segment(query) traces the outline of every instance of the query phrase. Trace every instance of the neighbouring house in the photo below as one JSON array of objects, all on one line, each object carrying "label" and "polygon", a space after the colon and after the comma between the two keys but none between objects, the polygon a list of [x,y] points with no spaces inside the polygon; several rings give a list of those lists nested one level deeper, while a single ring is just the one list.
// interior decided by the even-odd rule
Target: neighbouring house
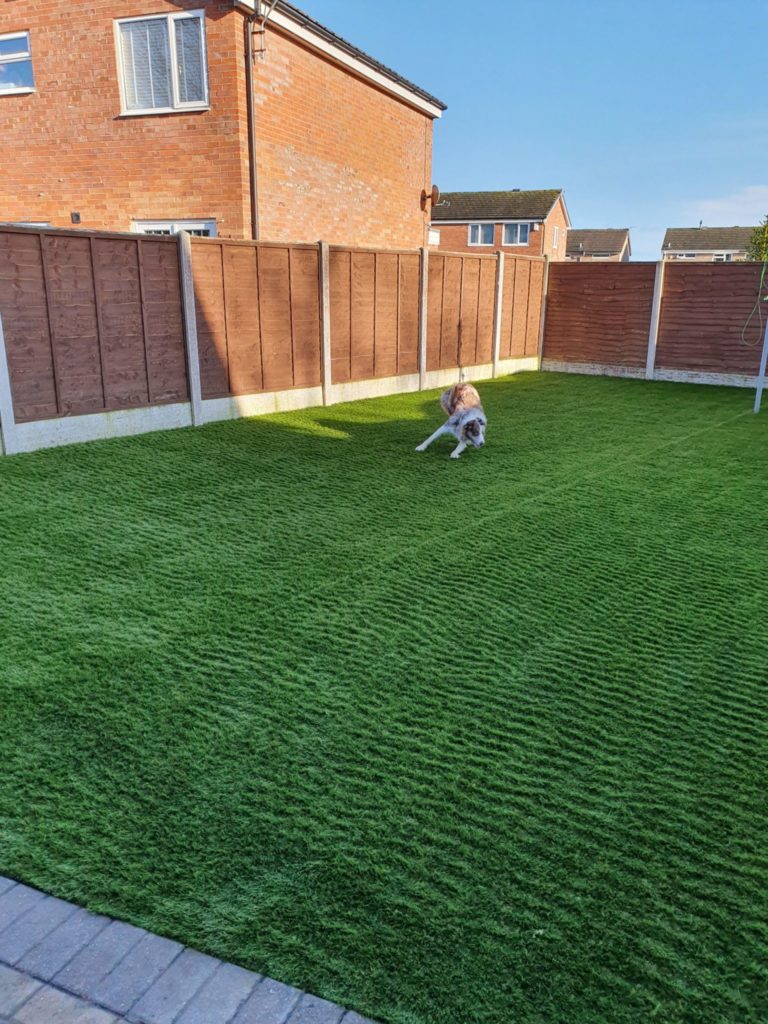
[{"label": "neighbouring house", "polygon": [[666,231],[662,246],[662,260],[682,260],[704,262],[735,262],[744,260],[755,228],[735,226],[731,227],[708,227],[701,226],[692,228],[670,228]]},{"label": "neighbouring house", "polygon": [[94,0],[76,5],[67,0],[15,0],[0,4],[0,129],[5,160],[0,185],[0,221],[97,229],[167,233],[183,227],[202,235],[379,246],[412,247],[427,244],[433,124],[445,108],[444,104],[282,0]]},{"label": "neighbouring house", "polygon": [[514,189],[507,191],[479,192],[444,192],[432,210],[432,229],[430,233],[430,245],[450,252],[479,252],[508,251],[517,255],[548,256],[554,260],[565,260],[566,233],[571,224],[561,189],[538,190]]},{"label": "neighbouring house", "polygon": [[567,236],[566,257],[568,261],[581,262],[599,261],[626,262],[630,260],[631,252],[629,228],[615,229],[605,229],[570,229]]}]

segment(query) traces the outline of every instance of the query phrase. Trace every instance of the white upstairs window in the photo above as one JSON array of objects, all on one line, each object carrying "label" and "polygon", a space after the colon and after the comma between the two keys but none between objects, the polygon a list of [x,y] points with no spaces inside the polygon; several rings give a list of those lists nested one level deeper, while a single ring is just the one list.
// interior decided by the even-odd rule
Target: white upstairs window
[{"label": "white upstairs window", "polygon": [[186,12],[127,19],[116,22],[116,31],[123,114],[141,114],[203,109],[209,105],[206,57],[204,11]]},{"label": "white upstairs window", "polygon": [[554,225],[553,232],[553,249],[558,249],[559,231],[559,227]]},{"label": "white upstairs window", "polygon": [[35,90],[30,44],[30,37],[28,31],[9,34],[0,35],[0,95],[27,93]]},{"label": "white upstairs window", "polygon": [[520,245],[527,245],[529,241],[529,233],[530,227],[528,223],[509,223],[504,225],[503,236],[503,245],[507,246]]},{"label": "white upstairs window", "polygon": [[469,224],[468,244],[473,245],[492,246],[494,242],[494,224]]}]

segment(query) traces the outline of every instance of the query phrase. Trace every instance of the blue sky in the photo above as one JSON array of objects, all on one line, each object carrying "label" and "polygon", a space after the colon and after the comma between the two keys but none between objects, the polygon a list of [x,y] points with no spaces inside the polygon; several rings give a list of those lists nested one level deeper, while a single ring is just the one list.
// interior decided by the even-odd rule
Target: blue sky
[{"label": "blue sky", "polygon": [[666,226],[754,224],[768,212],[768,74],[765,57],[768,34],[768,0],[485,0],[474,4],[420,0],[356,0],[296,0],[310,15],[446,102],[449,108],[435,127],[433,178],[443,190],[563,187],[574,227],[630,226],[635,259],[656,259]]}]

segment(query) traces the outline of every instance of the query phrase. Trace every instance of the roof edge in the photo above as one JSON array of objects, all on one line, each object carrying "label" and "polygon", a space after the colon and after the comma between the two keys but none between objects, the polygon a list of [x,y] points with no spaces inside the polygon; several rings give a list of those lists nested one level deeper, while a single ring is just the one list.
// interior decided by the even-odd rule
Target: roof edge
[{"label": "roof edge", "polygon": [[324,26],[286,0],[276,0],[273,7],[264,11],[264,0],[234,0],[235,6],[259,15],[269,14],[268,23],[289,32],[376,84],[433,118],[439,118],[448,107],[445,103]]}]

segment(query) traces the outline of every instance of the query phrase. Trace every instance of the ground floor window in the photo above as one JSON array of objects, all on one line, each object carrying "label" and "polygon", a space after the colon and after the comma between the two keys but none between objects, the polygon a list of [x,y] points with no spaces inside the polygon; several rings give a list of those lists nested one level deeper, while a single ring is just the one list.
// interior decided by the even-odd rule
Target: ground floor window
[{"label": "ground floor window", "polygon": [[184,229],[192,235],[204,237],[216,237],[216,220],[177,220],[175,221],[133,221],[133,230],[140,233],[158,235],[172,235]]}]

